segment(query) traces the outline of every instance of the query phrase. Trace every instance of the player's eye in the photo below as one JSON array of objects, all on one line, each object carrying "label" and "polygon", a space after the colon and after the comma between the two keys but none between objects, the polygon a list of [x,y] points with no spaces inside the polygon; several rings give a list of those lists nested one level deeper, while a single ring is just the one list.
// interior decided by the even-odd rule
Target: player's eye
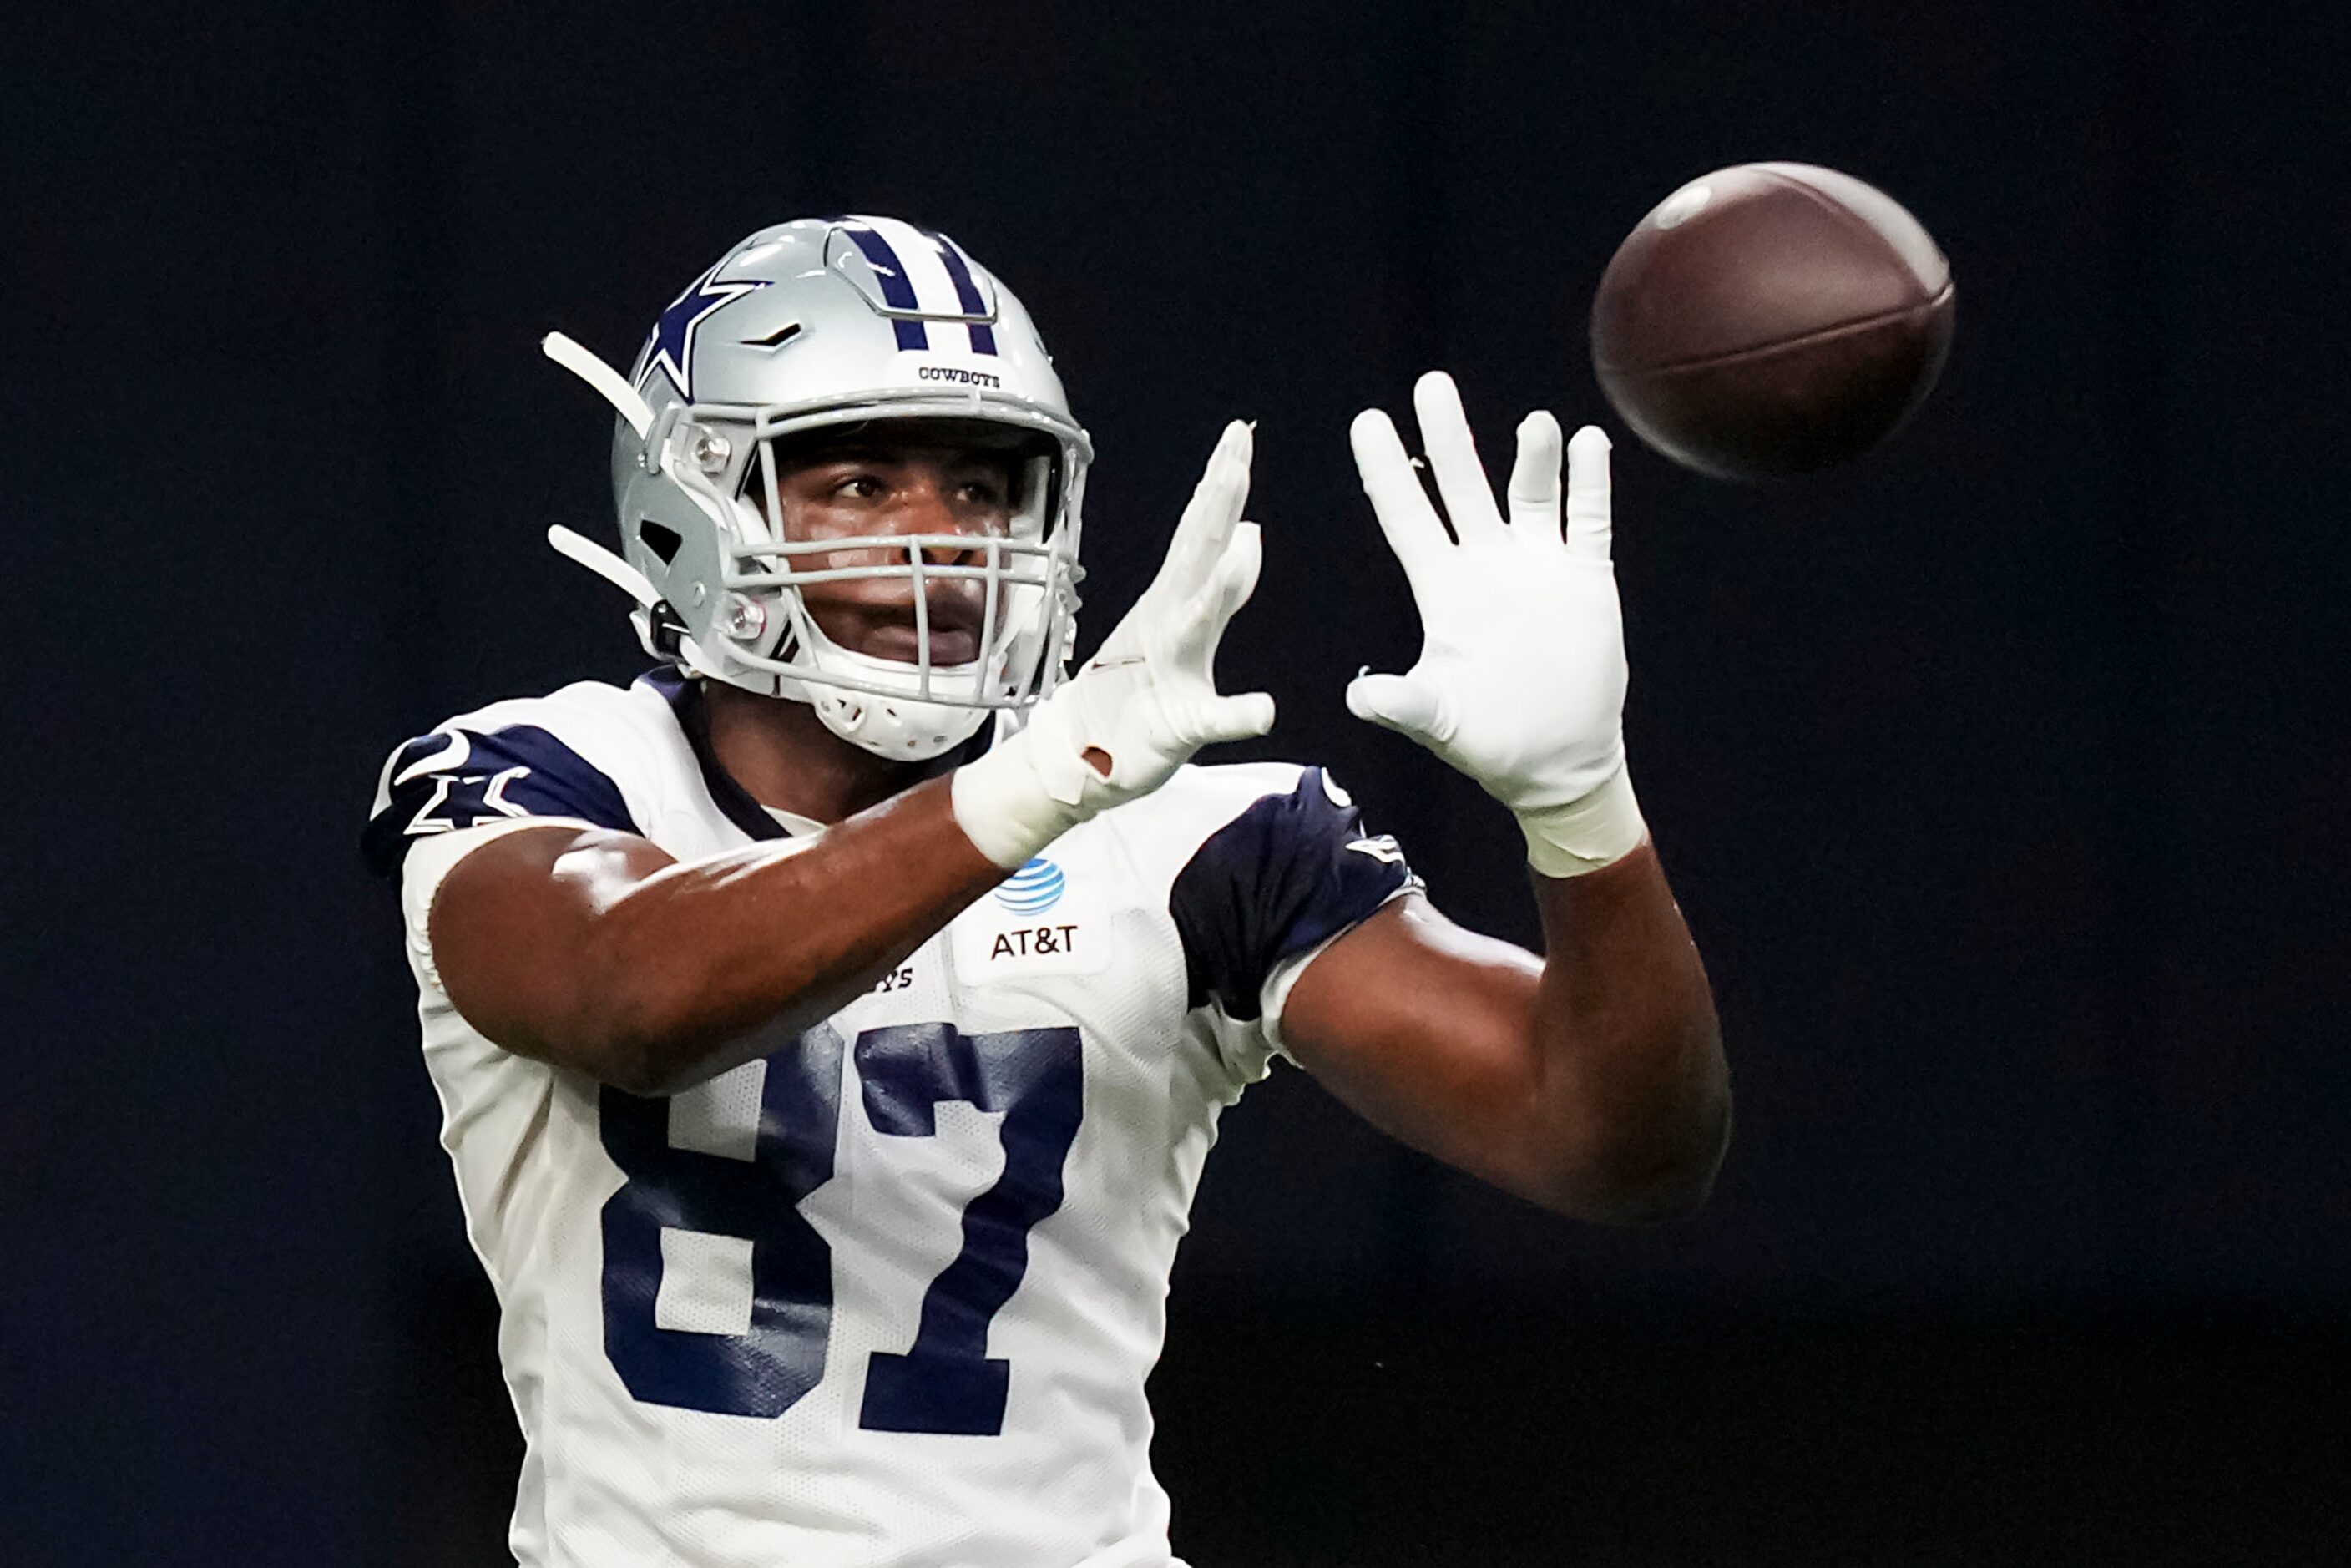
[{"label": "player's eye", "polygon": [[850,475],[835,486],[835,495],[861,500],[875,500],[886,494],[886,486],[879,477],[867,472]]}]

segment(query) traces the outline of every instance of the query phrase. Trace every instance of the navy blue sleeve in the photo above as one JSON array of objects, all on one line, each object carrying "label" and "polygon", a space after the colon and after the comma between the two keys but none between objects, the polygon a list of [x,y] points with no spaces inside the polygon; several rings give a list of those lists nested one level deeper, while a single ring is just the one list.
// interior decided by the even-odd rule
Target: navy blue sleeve
[{"label": "navy blue sleeve", "polygon": [[1174,881],[1169,905],[1186,953],[1191,1008],[1213,998],[1236,1020],[1256,1019],[1266,976],[1280,960],[1308,949],[1369,915],[1414,878],[1393,838],[1368,833],[1356,809],[1325,782],[1322,769],[1309,768],[1290,794],[1263,796],[1203,842]]},{"label": "navy blue sleeve", "polygon": [[517,724],[486,732],[456,728],[442,729],[405,743],[388,764],[360,843],[370,871],[385,878],[397,875],[411,842],[420,837],[507,819],[544,816],[583,820],[601,827],[638,832],[618,786],[545,728]]}]

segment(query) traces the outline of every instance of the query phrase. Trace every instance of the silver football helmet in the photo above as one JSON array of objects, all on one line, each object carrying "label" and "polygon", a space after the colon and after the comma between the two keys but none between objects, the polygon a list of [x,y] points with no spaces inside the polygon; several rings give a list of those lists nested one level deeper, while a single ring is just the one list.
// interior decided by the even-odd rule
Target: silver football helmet
[{"label": "silver football helmet", "polygon": [[[946,235],[891,218],[854,216],[765,227],[734,247],[662,313],[627,380],[560,334],[546,340],[547,353],[596,387],[619,411],[611,465],[622,549],[621,559],[564,528],[549,530],[555,547],[630,591],[639,601],[632,619],[649,653],[741,687],[812,704],[831,731],[875,754],[905,760],[934,758],[970,737],[993,710],[1026,708],[1059,682],[1074,638],[1082,486],[1092,450],[1027,312],[1015,297]],[[778,445],[817,431],[909,419],[978,423],[998,443],[1017,442],[1014,523],[1006,536],[933,535],[789,540],[778,528]],[[852,579],[910,583],[918,654],[909,664],[841,648],[822,632],[802,601],[801,585]],[[977,579],[984,597],[975,657],[961,665],[933,666],[926,584],[942,578]],[[871,565],[834,568],[826,559],[851,550]]]}]

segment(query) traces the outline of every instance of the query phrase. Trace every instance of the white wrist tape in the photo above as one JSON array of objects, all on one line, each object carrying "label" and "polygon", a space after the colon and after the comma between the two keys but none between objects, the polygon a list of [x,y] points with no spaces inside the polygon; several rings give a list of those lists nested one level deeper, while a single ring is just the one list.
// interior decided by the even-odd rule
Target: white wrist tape
[{"label": "white wrist tape", "polygon": [[1647,831],[1625,768],[1620,768],[1608,780],[1586,795],[1562,805],[1516,813],[1528,844],[1530,864],[1545,877],[1568,878],[1597,871],[1624,858],[1647,839]]},{"label": "white wrist tape", "polygon": [[983,756],[956,768],[950,780],[951,808],[958,824],[983,855],[1005,870],[1017,870],[1063,832],[1091,813],[1076,803],[1059,800],[1038,772],[1033,738],[1025,732],[1007,738]]}]

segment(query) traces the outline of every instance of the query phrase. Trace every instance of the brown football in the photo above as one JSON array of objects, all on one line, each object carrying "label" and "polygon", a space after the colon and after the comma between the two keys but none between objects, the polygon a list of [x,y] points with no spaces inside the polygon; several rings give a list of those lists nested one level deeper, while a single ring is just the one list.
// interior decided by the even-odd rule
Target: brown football
[{"label": "brown football", "polygon": [[1726,168],[1686,183],[1647,214],[1617,249],[1592,304],[1591,341],[1594,369],[1612,406],[1640,436],[1668,457],[1715,478],[1758,479],[1813,471],[1869,450],[1901,427],[1933,387],[1949,350],[1955,295],[1949,263],[1927,231],[1895,200],[1855,177],[1808,164],[1766,162]]}]

